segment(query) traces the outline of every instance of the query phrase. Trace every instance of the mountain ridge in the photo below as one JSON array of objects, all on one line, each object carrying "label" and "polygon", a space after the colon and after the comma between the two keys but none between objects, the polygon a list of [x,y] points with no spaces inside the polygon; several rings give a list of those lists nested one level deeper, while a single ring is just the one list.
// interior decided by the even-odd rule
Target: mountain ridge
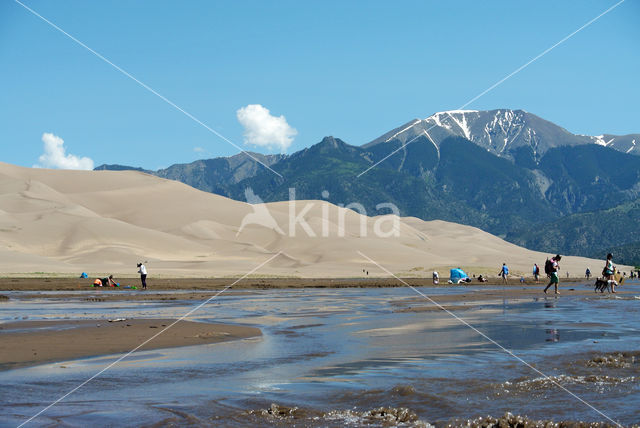
[{"label": "mountain ridge", "polygon": [[594,136],[574,134],[564,128],[531,113],[518,109],[496,109],[494,110],[456,110],[437,112],[424,119],[414,119],[388,132],[364,145],[365,149],[396,139],[405,144],[420,135],[426,135],[437,145],[448,136],[461,136],[497,155],[513,158],[512,151],[521,147],[528,147],[533,151],[534,157],[539,158],[549,149],[554,147],[587,144],[600,144],[629,154],[640,155],[640,134],[615,135],[609,134]]},{"label": "mountain ridge", "polygon": [[[640,164],[636,155],[631,153],[636,147],[635,133],[624,137],[631,148],[621,145],[614,147],[616,137],[606,134],[594,137],[574,135],[565,129],[522,110],[499,109],[491,111],[462,111],[442,112],[431,116],[431,121],[413,120],[362,146],[350,145],[336,137],[326,137],[318,143],[289,155],[256,155],[283,177],[279,177],[245,154],[175,165],[151,174],[180,181],[202,190],[244,201],[247,188],[266,202],[286,201],[294,188],[296,199],[324,199],[331,203],[363,207],[371,215],[382,202],[396,204],[402,216],[413,216],[426,220],[440,219],[476,227],[514,242],[535,242],[525,232],[560,220],[564,217],[587,212],[604,210],[640,198]],[[590,255],[593,250],[579,232],[561,224],[559,242],[569,241],[584,242],[582,246],[560,246],[581,255]],[[628,245],[613,234],[611,240],[599,247]],[[593,225],[584,229],[592,232],[598,228]],[[546,243],[544,248],[554,252]],[[616,230],[624,226],[620,221]]]}]

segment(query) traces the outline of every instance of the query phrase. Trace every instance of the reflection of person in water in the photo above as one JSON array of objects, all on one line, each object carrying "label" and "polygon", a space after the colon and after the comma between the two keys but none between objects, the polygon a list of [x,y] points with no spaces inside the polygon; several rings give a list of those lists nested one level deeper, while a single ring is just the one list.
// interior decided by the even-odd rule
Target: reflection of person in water
[{"label": "reflection of person in water", "polygon": [[551,336],[545,340],[547,341],[550,342],[558,342],[559,340],[559,333],[557,329],[547,329],[546,332]]}]

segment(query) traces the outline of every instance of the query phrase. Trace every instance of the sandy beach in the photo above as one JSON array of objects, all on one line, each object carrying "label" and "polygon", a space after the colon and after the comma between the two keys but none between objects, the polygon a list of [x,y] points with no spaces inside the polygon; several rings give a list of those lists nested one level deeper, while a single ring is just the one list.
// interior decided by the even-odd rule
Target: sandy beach
[{"label": "sandy beach", "polygon": [[[147,294],[156,290],[220,290],[233,284],[233,289],[277,289],[300,288],[371,288],[402,287],[408,285],[419,287],[432,287],[433,283],[431,278],[337,278],[275,278],[247,278],[240,280],[233,278],[151,278],[147,280],[148,286]],[[130,296],[137,295],[140,289],[134,289],[107,287],[92,287],[93,278],[86,279],[63,277],[0,277],[0,292],[5,291],[88,291],[111,290],[122,291],[123,296]],[[560,283],[562,287],[571,287],[577,283],[586,289],[584,278],[563,278]],[[485,287],[498,286],[502,287],[501,279],[497,278],[489,278],[489,282],[485,283],[473,282],[468,285]],[[114,278],[123,285],[140,287],[139,278],[126,278],[122,279]],[[505,288],[512,289],[522,288],[522,284],[516,279],[511,279]],[[541,280],[539,284],[534,284],[533,280],[527,279],[525,286],[539,286],[543,288],[546,283]],[[438,285],[443,286],[457,287],[463,289],[467,285],[448,285],[445,280]],[[596,280],[589,280],[590,284]]]},{"label": "sandy beach", "polygon": [[[10,291],[22,291],[21,299],[83,300],[87,302],[148,301],[157,301],[162,302],[179,300],[194,301],[203,301],[234,283],[236,279],[222,278],[155,278],[147,290],[110,287],[92,287],[88,279],[66,278],[0,278],[0,293]],[[592,283],[580,278],[572,278],[561,281],[558,295],[553,294],[553,287],[548,290],[548,294],[543,293],[546,282],[535,284],[530,280],[524,285],[513,279],[506,287],[498,280],[485,283],[472,283],[468,285],[441,285],[455,290],[468,291],[455,294],[432,296],[435,303],[444,304],[460,302],[472,303],[505,298],[513,299],[517,298],[579,296],[587,297],[598,295],[594,291]],[[307,288],[314,289],[385,288],[418,287],[436,288],[430,279],[408,278],[352,278],[332,279],[308,278],[303,280],[288,278],[266,278],[264,279],[243,279],[225,291],[225,295],[234,295],[236,290],[244,292],[252,290],[281,290]],[[439,309],[423,297],[418,296],[398,304],[404,306],[400,311],[430,311]],[[623,287],[618,288],[617,296],[634,294]],[[10,299],[7,295],[0,294],[0,302]],[[62,292],[51,295],[39,293],[49,291]],[[166,293],[174,290],[181,293]]]},{"label": "sandy beach", "polygon": [[152,337],[154,338],[143,346],[139,350],[146,350],[215,343],[258,336],[262,335],[258,328],[251,327],[181,321],[168,328],[175,320],[167,319],[130,319],[111,322],[103,320],[28,321],[0,324],[0,339],[3,345],[0,349],[0,370],[7,370],[25,366],[36,365],[49,362],[63,362],[67,360],[128,352]]}]

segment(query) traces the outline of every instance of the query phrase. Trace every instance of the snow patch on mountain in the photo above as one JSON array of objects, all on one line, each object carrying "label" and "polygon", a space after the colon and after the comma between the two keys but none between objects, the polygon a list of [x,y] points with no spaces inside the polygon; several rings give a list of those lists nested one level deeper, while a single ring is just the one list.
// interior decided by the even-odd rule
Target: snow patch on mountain
[{"label": "snow patch on mountain", "polygon": [[637,134],[621,136],[607,134],[592,136],[574,134],[559,126],[523,110],[499,109],[490,111],[472,110],[452,110],[437,112],[424,119],[416,119],[387,133],[365,145],[365,147],[396,140],[403,144],[412,143],[427,132],[431,138],[430,141],[438,147],[446,138],[455,136],[467,139],[496,155],[510,159],[519,154],[531,153],[536,163],[550,149],[560,146],[573,146],[587,144],[596,144],[618,150],[625,153],[640,154],[640,150],[635,142],[640,140]]},{"label": "snow patch on mountain", "polygon": [[391,136],[392,137],[387,138],[385,142],[387,142],[395,138],[399,135],[406,132],[407,131],[415,126],[421,122],[421,120],[417,119],[415,119],[412,123],[412,124],[402,129]]},{"label": "snow patch on mountain", "polygon": [[440,158],[440,151],[439,147],[431,137],[428,133],[427,130],[423,130],[424,133],[427,137],[430,142],[434,145],[437,152],[438,158]]}]

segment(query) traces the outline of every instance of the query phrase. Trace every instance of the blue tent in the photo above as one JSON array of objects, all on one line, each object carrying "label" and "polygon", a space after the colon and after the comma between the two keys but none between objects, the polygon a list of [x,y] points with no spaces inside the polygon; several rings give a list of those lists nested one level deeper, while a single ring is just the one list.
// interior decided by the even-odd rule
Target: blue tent
[{"label": "blue tent", "polygon": [[453,283],[457,283],[460,279],[464,279],[468,278],[468,276],[461,268],[450,269],[450,279]]}]

